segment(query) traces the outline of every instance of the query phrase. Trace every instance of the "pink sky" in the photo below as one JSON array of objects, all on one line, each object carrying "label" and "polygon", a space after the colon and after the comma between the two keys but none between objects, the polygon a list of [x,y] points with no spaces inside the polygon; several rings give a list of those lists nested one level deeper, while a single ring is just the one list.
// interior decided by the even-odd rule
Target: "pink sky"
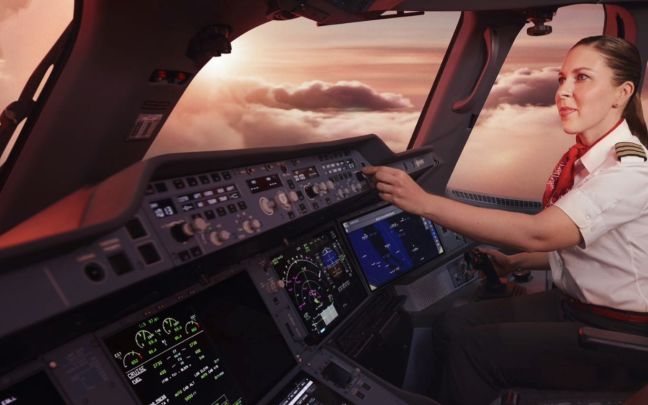
[{"label": "pink sky", "polygon": [[[446,12],[402,19],[324,27],[304,19],[268,23],[234,40],[232,54],[213,59],[195,78],[159,135],[148,156],[171,152],[229,149],[320,141],[370,133],[378,134],[396,152],[406,147],[459,17],[458,13]],[[522,30],[472,135],[451,181],[453,187],[525,198],[540,198],[545,181],[555,162],[573,140],[562,133],[556,111],[552,105],[556,82],[556,71],[567,49],[581,37],[600,33],[603,19],[602,6],[584,5],[560,10],[553,23],[554,33],[547,37],[528,37]],[[4,0],[0,7],[0,106],[4,106],[15,98],[33,68],[71,18],[73,0]]]}]

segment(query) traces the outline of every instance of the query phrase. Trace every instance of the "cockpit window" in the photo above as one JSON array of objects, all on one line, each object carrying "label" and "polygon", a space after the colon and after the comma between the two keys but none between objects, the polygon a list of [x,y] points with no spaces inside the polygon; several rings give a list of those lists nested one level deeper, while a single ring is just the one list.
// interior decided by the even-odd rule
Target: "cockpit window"
[{"label": "cockpit window", "polygon": [[[32,72],[72,20],[74,7],[74,0],[1,0],[0,5],[0,111],[4,110],[11,102],[17,100],[24,86]],[[0,165],[5,159],[7,153],[0,157]],[[19,128],[14,132],[14,136],[20,132]],[[12,148],[10,144],[6,152]]]},{"label": "cockpit window", "polygon": [[233,41],[231,54],[212,59],[195,78],[177,105],[149,150],[147,157],[173,152],[200,151],[288,145],[326,141],[371,133],[377,134],[395,151],[405,150],[458,21],[460,13],[438,12],[412,17],[320,27],[310,20],[302,19],[268,23],[249,32]]},{"label": "cockpit window", "polygon": [[554,101],[554,95],[558,85],[558,71],[568,50],[581,38],[602,33],[605,14],[601,5],[576,5],[560,8],[550,24],[554,31],[548,36],[531,37],[525,33],[528,25],[521,30],[494,85],[448,184],[449,189],[484,193],[501,197],[539,201],[544,191],[547,179],[560,157],[575,142],[574,137],[563,132]]}]

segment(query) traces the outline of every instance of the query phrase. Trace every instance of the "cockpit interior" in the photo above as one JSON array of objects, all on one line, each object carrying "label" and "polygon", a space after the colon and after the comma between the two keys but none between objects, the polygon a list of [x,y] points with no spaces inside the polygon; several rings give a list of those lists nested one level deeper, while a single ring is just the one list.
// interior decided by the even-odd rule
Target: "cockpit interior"
[{"label": "cockpit interior", "polygon": [[[481,243],[381,200],[362,167],[384,165],[407,171],[426,191],[478,206],[533,214],[541,209],[538,190],[568,140],[530,141],[526,170],[507,167],[508,135],[539,123],[524,109],[532,104],[543,117],[553,102],[523,80],[526,76],[542,84],[555,82],[555,70],[525,68],[536,52],[545,53],[555,67],[561,59],[548,51],[557,30],[577,30],[581,13],[597,13],[591,33],[621,36],[637,45],[644,63],[648,58],[648,3],[622,0],[589,2],[561,0],[478,1],[382,0],[137,0],[70,0],[70,19],[20,83],[20,92],[1,99],[0,154],[0,404],[203,404],[216,405],[269,404],[436,404],[441,382],[430,337],[435,318],[448,309],[470,302],[551,289],[548,271],[531,271],[501,280],[472,253]],[[307,22],[310,28],[301,46],[317,35],[339,45],[348,41],[352,53],[375,64],[390,64],[390,51],[363,54],[354,41],[328,29],[342,27],[396,49],[404,26],[426,25],[431,42],[443,22],[446,40],[422,91],[408,99],[353,82],[312,83],[300,89],[267,86],[227,100],[214,89],[201,126],[184,126],[181,104],[207,81],[200,75],[236,54],[246,37],[270,24],[295,41],[289,24]],[[500,398],[483,398],[486,404],[623,403],[633,392],[552,392],[551,387],[507,387]],[[298,131],[286,118],[291,112],[314,122],[341,106],[348,106],[348,121],[312,125],[329,138],[315,139]],[[272,52],[250,49],[242,70],[273,63],[279,78],[287,57],[274,42]],[[264,100],[267,123],[228,113],[254,98]],[[385,112],[395,105],[406,109],[406,135],[395,142],[391,134],[404,126],[396,115],[360,115],[367,104]],[[274,125],[257,143],[239,142],[224,123],[228,116],[245,137],[247,132]],[[527,194],[506,191],[507,179],[499,171],[535,187]],[[324,49],[324,70],[345,66],[333,47]],[[476,154],[478,142],[500,135],[491,156]],[[220,147],[195,149],[204,126]],[[0,33],[11,15],[11,4],[0,7]],[[481,173],[480,160],[498,157],[497,166]],[[513,43],[536,40],[523,56]],[[509,102],[522,91],[537,101]],[[393,31],[363,28],[398,22]],[[517,65],[504,69],[509,55],[517,55]],[[494,96],[509,100],[508,105],[492,106]],[[491,132],[481,137],[474,130],[480,124]],[[285,134],[284,144],[276,144],[277,130]],[[389,137],[380,134],[389,119]],[[166,136],[170,125],[180,138]],[[507,116],[517,127],[501,125]],[[356,96],[339,96],[351,87]],[[546,150],[546,163],[536,163]]]}]

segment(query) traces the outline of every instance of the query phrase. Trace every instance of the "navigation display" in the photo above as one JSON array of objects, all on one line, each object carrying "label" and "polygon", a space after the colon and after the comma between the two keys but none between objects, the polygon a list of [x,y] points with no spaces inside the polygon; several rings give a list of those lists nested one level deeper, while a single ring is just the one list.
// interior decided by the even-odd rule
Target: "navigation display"
[{"label": "navigation display", "polygon": [[345,233],[368,284],[372,291],[445,253],[432,222],[426,218],[405,212],[392,205],[390,205],[349,220],[342,223]]},{"label": "navigation display", "polygon": [[331,330],[333,326],[343,319],[367,296],[358,277],[351,267],[346,254],[341,245],[337,233],[332,229],[317,234],[286,250],[272,258],[272,265],[280,278],[282,284],[303,320],[310,334],[311,343],[316,343]]},{"label": "navigation display", "polygon": [[246,273],[242,273],[202,292],[192,298],[130,326],[103,339],[118,367],[124,375],[143,404],[159,405],[174,404],[238,405],[256,402],[294,366],[295,362],[281,335]]}]

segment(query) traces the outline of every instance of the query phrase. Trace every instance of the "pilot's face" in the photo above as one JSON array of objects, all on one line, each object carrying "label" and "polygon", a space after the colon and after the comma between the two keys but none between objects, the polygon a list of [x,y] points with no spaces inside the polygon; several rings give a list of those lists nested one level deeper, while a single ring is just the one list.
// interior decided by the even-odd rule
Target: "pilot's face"
[{"label": "pilot's face", "polygon": [[[555,97],[556,103],[564,131],[570,134],[583,134],[588,143],[591,143],[612,128],[620,118],[624,106],[619,104],[622,100],[620,96],[619,86],[615,85],[613,81],[613,70],[606,65],[603,55],[591,46],[578,46],[569,51],[564,61],[559,74],[559,86]],[[616,109],[612,105],[617,105]]]}]

